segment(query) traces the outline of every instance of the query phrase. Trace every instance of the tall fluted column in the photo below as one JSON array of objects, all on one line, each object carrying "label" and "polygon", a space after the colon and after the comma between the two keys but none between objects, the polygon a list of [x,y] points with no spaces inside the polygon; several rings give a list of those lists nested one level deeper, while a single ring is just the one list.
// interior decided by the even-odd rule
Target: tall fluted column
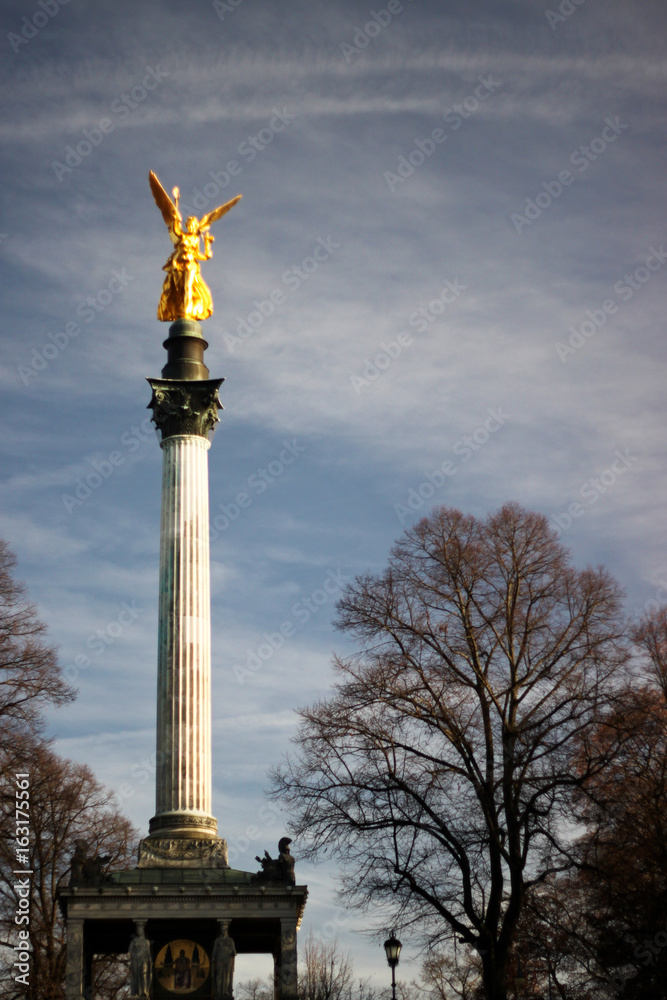
[{"label": "tall fluted column", "polygon": [[[150,822],[150,841],[164,840],[166,855],[174,854],[172,841],[217,840],[217,822],[211,814],[210,593],[208,479],[209,437],[218,419],[218,390],[222,380],[210,380],[203,359],[205,343],[198,322],[182,319],[172,324],[167,342],[168,360],[160,379],[151,379],[153,419],[162,436],[163,463],[159,585],[156,814]],[[142,848],[155,854],[155,845]]]},{"label": "tall fluted column", "polygon": [[158,825],[184,834],[196,825],[198,836],[215,835],[217,827],[211,813],[210,672],[210,597],[207,439],[193,435],[175,435],[162,441],[163,459],[159,610],[157,744],[161,751],[157,760],[156,791],[156,815],[150,829]]}]

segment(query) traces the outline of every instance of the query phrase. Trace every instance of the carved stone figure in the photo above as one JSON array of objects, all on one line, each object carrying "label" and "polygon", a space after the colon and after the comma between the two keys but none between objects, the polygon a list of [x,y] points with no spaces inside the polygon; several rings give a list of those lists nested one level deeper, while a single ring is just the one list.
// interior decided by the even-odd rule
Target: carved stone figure
[{"label": "carved stone figure", "polygon": [[192,987],[192,978],[191,961],[186,955],[184,949],[181,949],[178,956],[173,963],[174,977],[174,988],[184,989]]},{"label": "carved stone figure", "polygon": [[71,886],[84,884],[84,863],[86,862],[88,851],[88,845],[85,840],[79,839],[75,841],[75,849],[71,859],[71,871],[69,884]]},{"label": "carved stone figure", "polygon": [[279,861],[281,865],[281,870],[286,881],[293,885],[295,884],[295,861],[289,850],[290,838],[284,837],[279,841],[278,850],[279,848]]},{"label": "carved stone figure", "polygon": [[150,942],[145,938],[144,921],[135,921],[137,929],[132,939],[129,947],[130,962],[131,996],[134,1000],[143,1000],[150,997],[152,984],[152,960]]},{"label": "carved stone figure", "polygon": [[289,850],[290,838],[282,837],[278,845],[279,855],[277,859],[273,859],[265,849],[263,859],[256,855],[256,860],[261,864],[262,870],[255,875],[254,879],[258,881],[283,881],[295,885],[295,861]]},{"label": "carved stone figure", "polygon": [[220,933],[214,944],[211,958],[212,974],[214,994],[214,1000],[232,1000],[233,994],[233,980],[236,950],[233,939],[228,934],[230,921],[219,921]]},{"label": "carved stone figure", "polygon": [[89,851],[89,846],[86,840],[78,838],[75,842],[75,848],[71,860],[71,870],[69,886],[96,886],[113,881],[112,877],[104,873],[104,867],[111,860],[111,856],[90,856]]},{"label": "carved stone figure", "polygon": [[[212,315],[213,305],[210,290],[200,275],[200,261],[212,258],[211,245],[215,238],[209,233],[210,225],[229,211],[243,196],[238,196],[199,219],[193,216],[188,218],[186,231],[181,227],[182,217],[178,209],[179,189],[173,188],[174,203],[152,170],[149,175],[149,181],[153,195],[167,226],[171,240],[175,248],[163,268],[167,275],[164,283],[157,314],[159,321],[170,321],[183,318],[202,320]],[[201,254],[200,241],[203,237],[205,253]]]}]

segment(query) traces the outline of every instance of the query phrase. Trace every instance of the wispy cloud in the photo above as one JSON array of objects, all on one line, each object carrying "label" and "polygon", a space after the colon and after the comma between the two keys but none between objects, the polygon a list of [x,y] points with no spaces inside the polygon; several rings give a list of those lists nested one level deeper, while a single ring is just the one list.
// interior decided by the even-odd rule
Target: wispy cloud
[{"label": "wispy cloud", "polygon": [[[627,588],[630,609],[643,607],[667,576],[664,501],[665,267],[643,281],[646,256],[665,241],[663,5],[587,4],[552,32],[543,2],[415,2],[347,62],[341,48],[372,15],[357,3],[245,1],[221,22],[211,4],[75,0],[18,54],[7,44],[2,64],[0,254],[4,266],[0,531],[19,553],[19,567],[68,665],[87,655],[91,665],[79,668],[79,699],[51,718],[62,751],[91,764],[116,789],[155,751],[146,712],[154,710],[161,452],[148,418],[146,375],[159,375],[167,327],[155,318],[170,238],[146,184],[149,167],[204,211],[240,192],[244,201],[215,227],[214,257],[201,266],[216,306],[204,329],[211,375],[224,376],[222,417],[209,454],[213,592],[215,792],[223,834],[240,842],[257,820],[268,761],[280,758],[295,724],[293,709],[329,689],[331,651],[348,647],[329,627],[336,595],[323,590],[327,575],[380,569],[399,530],[439,502],[481,514],[512,498],[557,519],[578,502],[583,511],[562,534],[578,565],[605,562]],[[146,609],[99,657],[87,642],[116,621],[123,602]],[[612,298],[617,306],[564,364],[556,351]],[[123,804],[142,830],[153,810],[153,788],[149,776]],[[332,875],[317,869],[313,897],[313,926],[331,917]],[[287,820],[271,820],[239,856],[249,865]],[[2,13],[5,38],[27,14],[24,2],[9,0]],[[369,971],[376,960],[345,925],[340,936]],[[615,141],[600,140],[608,118],[627,124]],[[639,287],[624,301],[614,287],[637,274]],[[293,463],[281,463],[281,451],[294,440],[304,449]],[[147,66],[168,74],[143,96]],[[108,291],[114,271],[132,275],[118,295]],[[634,456],[623,475],[612,470],[616,451]],[[475,89],[490,78],[501,83],[475,104]],[[485,424],[498,409],[509,416],[493,434]],[[276,109],[290,116],[283,131],[269,126]],[[72,147],[71,172],[53,170]],[[512,214],[532,215],[518,233]],[[115,126],[97,143],[102,118]],[[395,510],[414,500],[403,525]],[[243,685],[233,671],[250,663]]]}]

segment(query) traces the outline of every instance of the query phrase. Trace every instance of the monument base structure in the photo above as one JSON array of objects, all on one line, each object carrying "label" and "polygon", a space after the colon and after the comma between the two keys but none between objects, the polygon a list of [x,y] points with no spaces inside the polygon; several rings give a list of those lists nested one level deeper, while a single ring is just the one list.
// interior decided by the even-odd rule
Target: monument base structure
[{"label": "monument base structure", "polygon": [[[276,1000],[297,1000],[297,934],[307,898],[306,886],[260,882],[257,875],[232,869],[144,868],[114,873],[100,886],[72,886],[59,892],[59,901],[67,923],[66,1000],[82,1000],[91,996],[93,956],[128,953],[141,928],[150,946],[152,982],[147,997],[163,1000],[186,994],[194,1000],[217,1000],[211,958],[223,924],[227,922],[229,937],[233,940],[236,953],[270,953],[274,958]],[[184,974],[177,978],[179,958]]]},{"label": "monument base structure", "polygon": [[171,324],[165,346],[168,358],[160,379],[151,379],[153,419],[161,435],[163,458],[158,635],[156,772],[156,812],[149,825],[149,835],[141,841],[136,869],[105,874],[105,859],[87,857],[87,844],[79,840],[73,860],[70,884],[57,893],[67,927],[66,1000],[90,1000],[95,956],[130,954],[130,990],[133,1000],[161,1000],[186,995],[194,1000],[233,1000],[233,960],[236,953],[270,953],[274,959],[275,1000],[297,1000],[297,934],[309,890],[296,884],[288,837],[281,840],[277,860],[265,853],[261,871],[253,873],[229,868],[226,842],[218,836],[216,819],[211,814],[210,582],[209,559],[208,450],[220,407],[218,391],[223,379],[211,380],[203,358],[206,344],[198,321],[180,318]]}]

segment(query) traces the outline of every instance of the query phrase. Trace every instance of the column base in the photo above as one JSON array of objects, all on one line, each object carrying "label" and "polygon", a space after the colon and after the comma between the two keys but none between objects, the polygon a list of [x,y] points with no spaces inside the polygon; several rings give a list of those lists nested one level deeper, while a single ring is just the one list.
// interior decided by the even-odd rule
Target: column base
[{"label": "column base", "polygon": [[202,840],[209,839],[217,839],[217,822],[214,817],[198,813],[170,811],[170,812],[159,813],[149,821],[149,837],[156,837],[196,839]]},{"label": "column base", "polygon": [[166,812],[153,817],[149,824],[149,836],[140,842],[138,868],[161,867],[190,867],[227,868],[227,842],[217,836],[217,822],[214,817],[186,812]]}]

